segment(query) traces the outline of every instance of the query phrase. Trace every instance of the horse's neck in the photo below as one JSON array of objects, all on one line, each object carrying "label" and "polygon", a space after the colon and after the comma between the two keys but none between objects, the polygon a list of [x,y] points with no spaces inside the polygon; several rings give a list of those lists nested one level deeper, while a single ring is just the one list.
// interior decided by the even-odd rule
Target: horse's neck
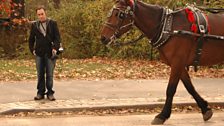
[{"label": "horse's neck", "polygon": [[150,39],[154,36],[156,31],[157,31],[158,27],[157,27],[160,23],[162,15],[162,12],[163,8],[156,6],[150,5],[140,2],[138,2],[137,7],[135,14],[135,23],[136,27],[137,27]]}]

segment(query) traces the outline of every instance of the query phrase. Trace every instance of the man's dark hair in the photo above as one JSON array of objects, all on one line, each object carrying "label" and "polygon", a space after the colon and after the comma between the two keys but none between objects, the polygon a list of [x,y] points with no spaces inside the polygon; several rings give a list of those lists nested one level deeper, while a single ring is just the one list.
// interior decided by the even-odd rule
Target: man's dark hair
[{"label": "man's dark hair", "polygon": [[46,7],[45,9],[44,5],[40,5],[36,8],[36,12],[39,10],[44,9],[42,10],[46,11]]}]

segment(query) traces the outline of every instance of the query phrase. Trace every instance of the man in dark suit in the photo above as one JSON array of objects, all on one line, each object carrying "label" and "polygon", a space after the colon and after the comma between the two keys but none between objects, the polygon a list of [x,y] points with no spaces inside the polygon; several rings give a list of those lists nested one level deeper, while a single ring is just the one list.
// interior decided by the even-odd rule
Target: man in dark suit
[{"label": "man in dark suit", "polygon": [[[48,99],[52,101],[54,101],[55,100],[53,86],[53,76],[54,70],[56,63],[56,58],[54,58],[57,53],[58,48],[59,50],[61,40],[59,32],[56,21],[47,18],[45,9],[42,5],[36,9],[36,13],[38,18],[39,19],[32,23],[31,28],[29,39],[29,48],[31,52],[35,57],[36,55],[36,65],[38,82],[37,83],[37,94],[34,98],[34,100],[39,100],[44,99],[44,95],[46,94]],[[47,92],[45,94],[45,92],[47,88]],[[46,73],[46,78],[45,76]]]}]

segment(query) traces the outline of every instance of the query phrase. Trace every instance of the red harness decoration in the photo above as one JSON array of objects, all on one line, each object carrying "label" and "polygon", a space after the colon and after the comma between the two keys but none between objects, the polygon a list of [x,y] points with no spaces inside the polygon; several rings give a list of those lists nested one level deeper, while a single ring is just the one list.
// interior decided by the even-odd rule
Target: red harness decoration
[{"label": "red harness decoration", "polygon": [[133,7],[135,3],[134,0],[130,0],[129,2],[131,7]]},{"label": "red harness decoration", "polygon": [[191,31],[195,33],[199,32],[198,31],[198,30],[195,17],[193,11],[188,8],[186,8],[185,11],[187,15],[188,21],[192,24],[191,27]]},{"label": "red harness decoration", "polygon": [[[194,12],[190,9],[188,8],[185,9],[185,10],[187,17],[188,20],[191,24],[191,31],[195,33],[196,33],[200,32],[198,28],[198,26],[197,21],[196,21]],[[207,22],[207,28],[208,32],[210,32],[210,28],[208,20],[208,16],[207,15],[203,13],[203,14],[206,18],[205,19]]]}]

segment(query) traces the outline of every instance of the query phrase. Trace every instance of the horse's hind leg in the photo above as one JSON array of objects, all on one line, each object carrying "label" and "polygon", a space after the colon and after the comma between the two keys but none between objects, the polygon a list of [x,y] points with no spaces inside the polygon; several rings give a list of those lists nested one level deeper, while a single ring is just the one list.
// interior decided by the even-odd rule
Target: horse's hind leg
[{"label": "horse's hind leg", "polygon": [[197,104],[201,109],[203,116],[204,121],[205,121],[209,120],[212,116],[213,114],[212,110],[208,107],[208,102],[203,99],[197,92],[194,87],[192,83],[189,75],[187,71],[188,70],[184,70],[181,75],[181,79],[185,87],[189,93],[190,93],[197,103]]}]

